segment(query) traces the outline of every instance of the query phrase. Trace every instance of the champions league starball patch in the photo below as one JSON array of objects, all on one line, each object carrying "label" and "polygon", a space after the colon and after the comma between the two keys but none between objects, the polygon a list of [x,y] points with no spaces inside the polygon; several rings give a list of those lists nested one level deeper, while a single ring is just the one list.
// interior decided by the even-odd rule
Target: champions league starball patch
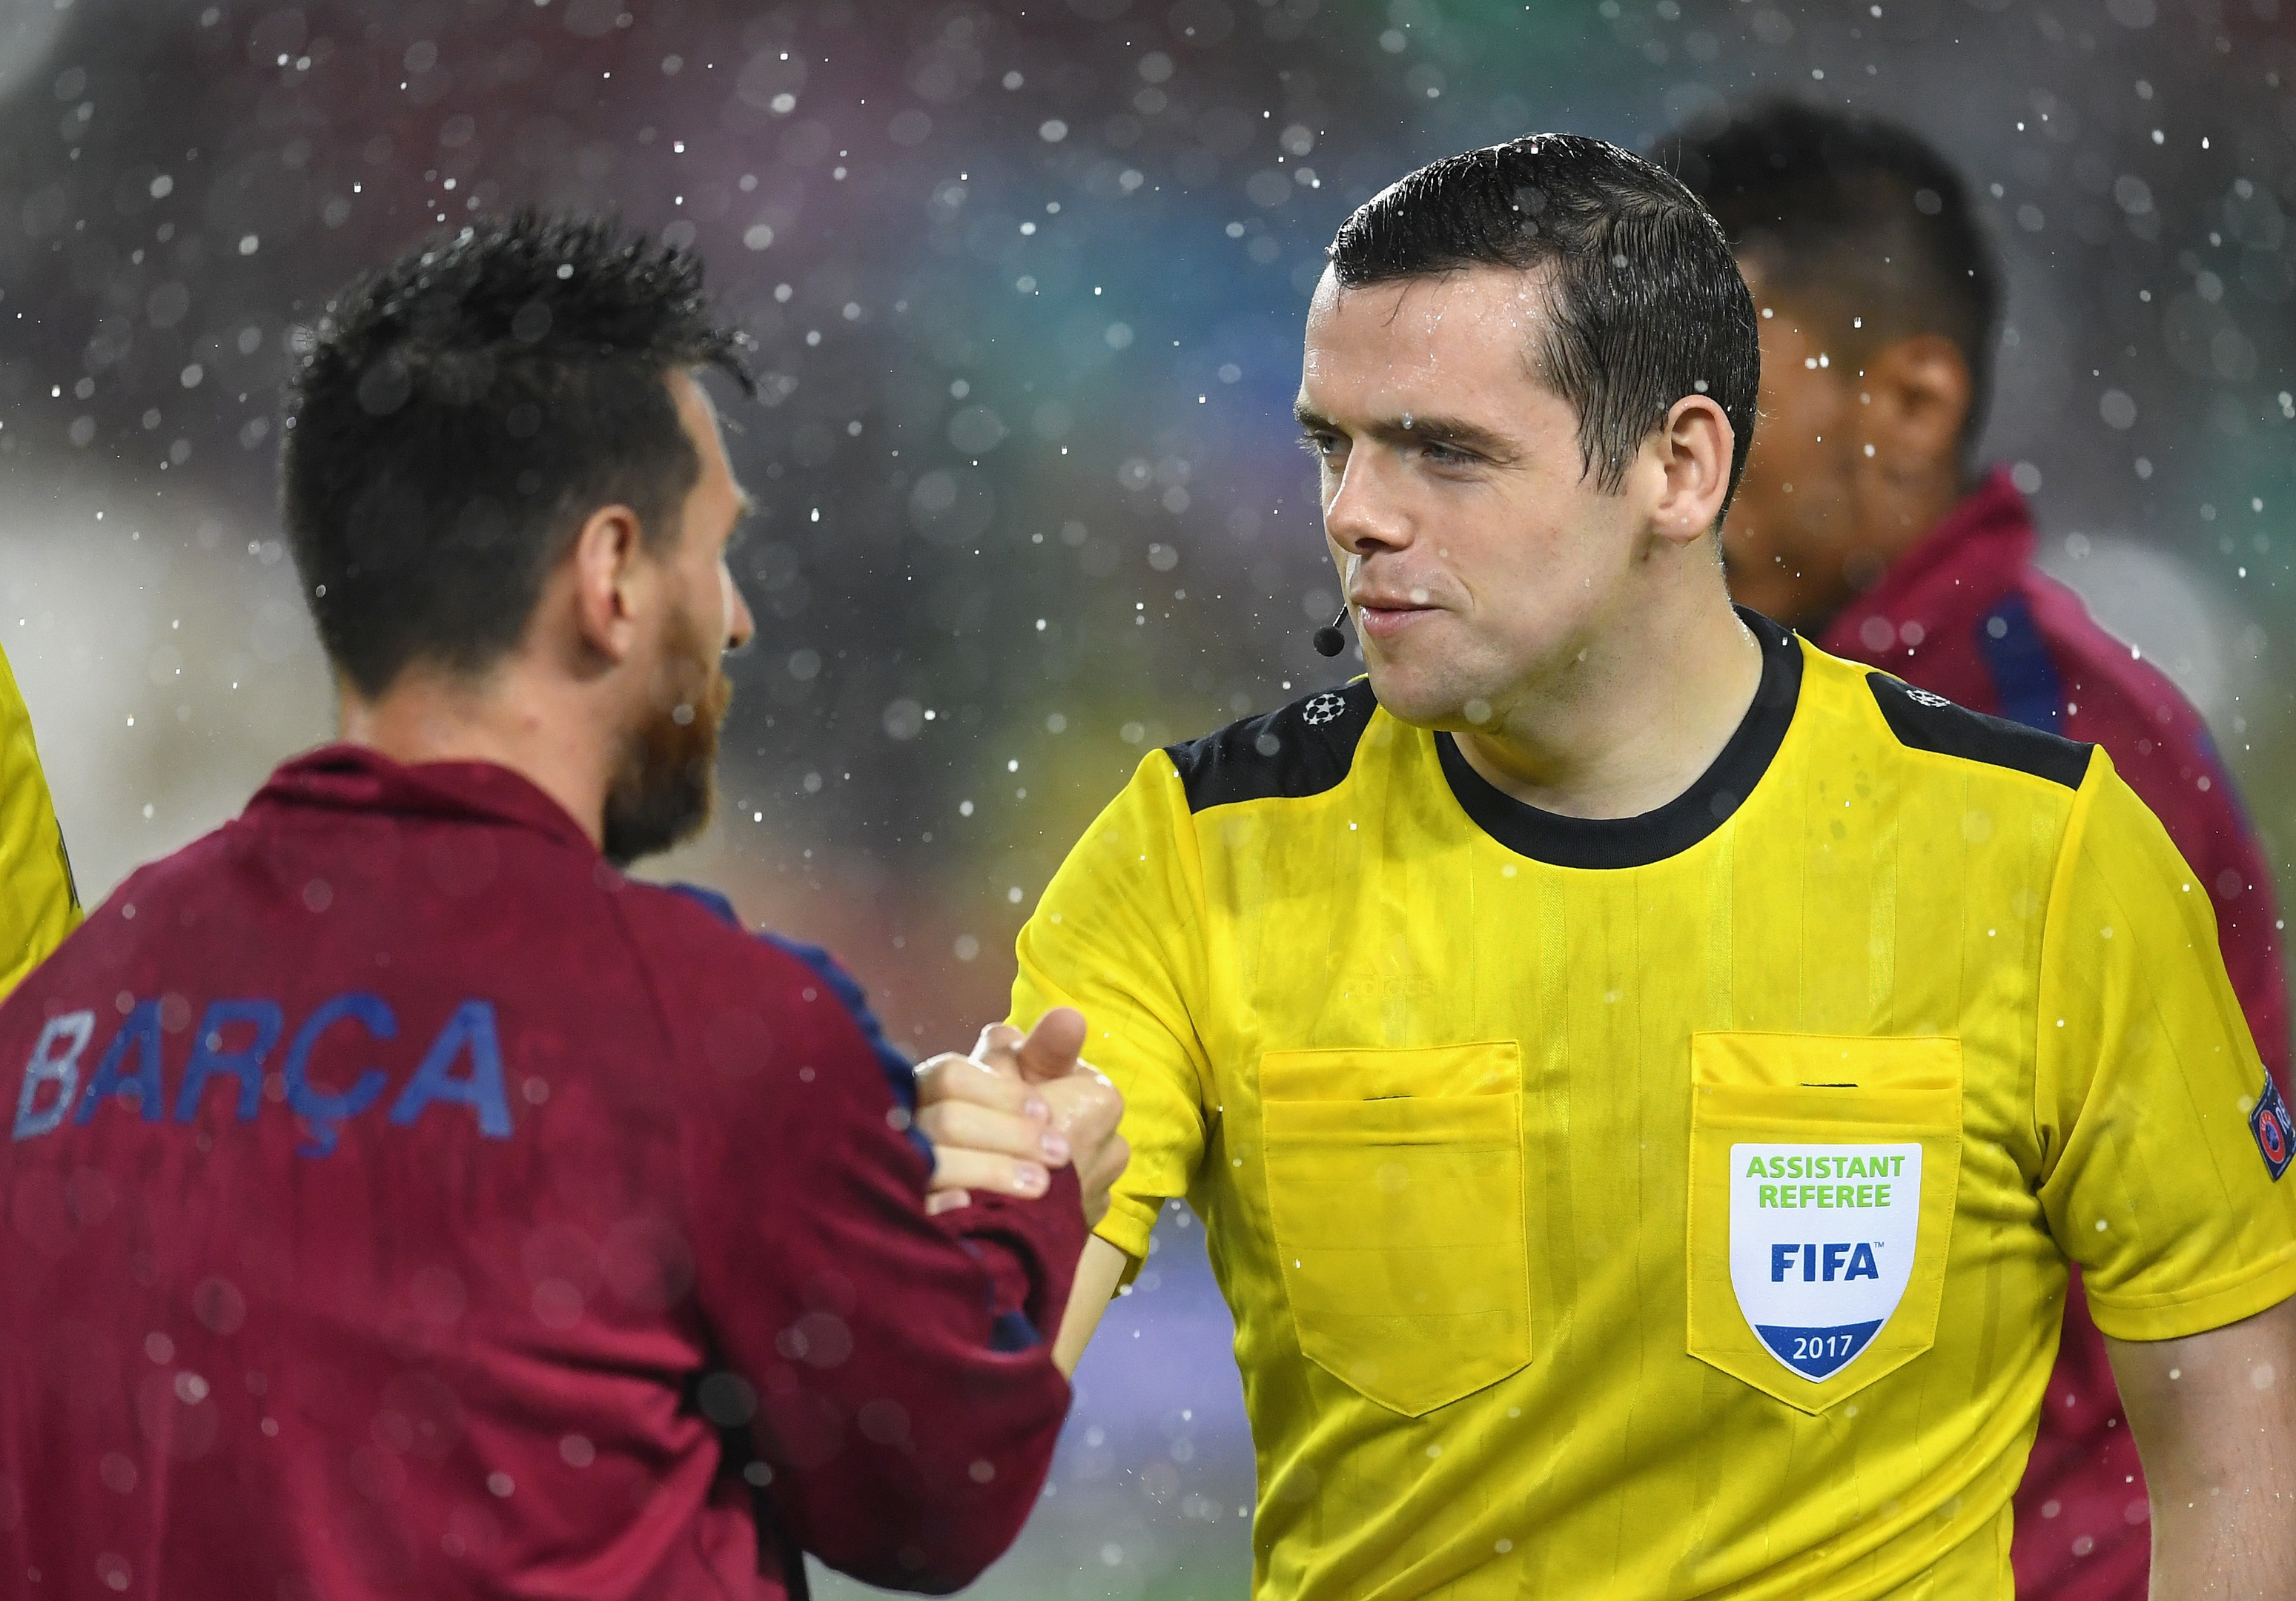
[{"label": "champions league starball patch", "polygon": [[1913,1272],[1920,1215],[1923,1147],[1918,1143],[1867,1145],[1734,1144],[1729,1220],[1731,1278],[1741,1311],[1767,1349],[1791,1370],[1813,1382],[1832,1377],[1868,1347],[1901,1302]]},{"label": "champions league starball patch", "polygon": [[2250,1127],[2273,1180],[2277,1182],[2296,1156],[2296,1122],[2292,1122],[2291,1113],[2276,1084],[2267,1074],[2263,1092],[2249,1117]]}]

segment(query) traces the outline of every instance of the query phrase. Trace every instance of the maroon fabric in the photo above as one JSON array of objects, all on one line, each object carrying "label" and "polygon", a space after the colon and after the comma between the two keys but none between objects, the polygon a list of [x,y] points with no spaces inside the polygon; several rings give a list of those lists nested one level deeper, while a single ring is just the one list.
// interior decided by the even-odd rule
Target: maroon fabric
[{"label": "maroon fabric", "polygon": [[[970,1580],[1010,1543],[1040,1491],[1070,1392],[1013,1304],[1056,1316],[1086,1233],[1072,1176],[1042,1203],[926,1218],[929,1160],[847,979],[808,952],[747,936],[683,895],[624,880],[547,796],[500,767],[397,764],[340,747],[284,765],[237,821],[132,878],[0,1010],[0,1066],[15,1095],[15,1137],[0,1150],[0,1588],[33,1595],[265,1601],[498,1596],[782,1597],[801,1548],[875,1584],[947,1589]],[[151,1039],[160,1094],[133,1084]]]},{"label": "maroon fabric", "polygon": [[[2289,1084],[2290,1018],[2269,870],[2202,719],[2164,675],[2093,621],[2077,595],[2031,565],[2037,536],[2021,495],[1997,471],[1825,629],[1819,643],[1828,652],[1882,667],[1913,684],[1986,714],[2012,715],[1994,665],[2007,622],[1990,638],[1987,628],[2003,611],[2036,633],[2060,694],[2056,732],[2103,746],[2117,769],[2157,815],[2212,899],[2227,970],[2264,1060],[2284,1090]],[[2150,1556],[2144,1482],[2104,1352],[2075,1276],[2070,1289],[2061,1350],[2017,1507],[2013,1558],[2021,1595],[2056,1601],[2144,1601]]]}]

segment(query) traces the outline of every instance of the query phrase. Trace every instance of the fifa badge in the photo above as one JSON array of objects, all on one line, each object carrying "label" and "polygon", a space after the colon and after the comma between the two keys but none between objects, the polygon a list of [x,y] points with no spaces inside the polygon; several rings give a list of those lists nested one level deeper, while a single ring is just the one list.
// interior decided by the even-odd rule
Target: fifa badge
[{"label": "fifa badge", "polygon": [[1811,1382],[1828,1379],[1868,1348],[1901,1302],[1913,1273],[1921,1209],[1923,1146],[1913,1144],[1736,1144],[1732,1147],[1729,1228],[1731,1279],[1740,1309],[1766,1348],[1791,1370]]}]

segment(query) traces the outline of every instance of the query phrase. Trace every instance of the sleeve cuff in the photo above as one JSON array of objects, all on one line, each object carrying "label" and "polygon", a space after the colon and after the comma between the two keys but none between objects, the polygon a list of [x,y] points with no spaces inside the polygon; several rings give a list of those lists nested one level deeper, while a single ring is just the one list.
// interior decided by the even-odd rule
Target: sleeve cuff
[{"label": "sleeve cuff", "polygon": [[1054,1170],[1046,1194],[1030,1202],[983,1193],[964,1207],[940,1214],[939,1221],[972,1249],[992,1279],[992,1313],[999,1317],[1016,1312],[1026,1318],[1042,1342],[1048,1345],[1056,1336],[1086,1238],[1078,1182],[1072,1166]]},{"label": "sleeve cuff", "polygon": [[1129,1287],[1144,1264],[1160,1205],[1119,1193],[1111,1194],[1110,1208],[1093,1233],[1124,1254],[1128,1261],[1120,1283]]},{"label": "sleeve cuff", "polygon": [[2123,1298],[2099,1292],[2088,1279],[2088,1300],[2092,1317],[2099,1329],[2109,1336],[2124,1341],[2157,1341],[2187,1337],[2224,1327],[2275,1307],[2296,1294],[2296,1244],[2283,1245],[2276,1255],[2192,1291]]}]

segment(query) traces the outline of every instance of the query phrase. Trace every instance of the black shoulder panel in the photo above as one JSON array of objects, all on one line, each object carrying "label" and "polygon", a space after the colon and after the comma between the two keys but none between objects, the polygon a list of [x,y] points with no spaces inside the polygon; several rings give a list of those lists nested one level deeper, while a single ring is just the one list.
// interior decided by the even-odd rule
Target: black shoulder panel
[{"label": "black shoulder panel", "polygon": [[1866,678],[1882,714],[1898,740],[1908,747],[2014,770],[2077,790],[2089,766],[2094,745],[2070,740],[2003,719],[1971,711],[1941,697],[1913,687],[1886,674],[1872,672]]},{"label": "black shoulder panel", "polygon": [[1367,679],[1301,698],[1265,715],[1242,721],[1197,739],[1165,747],[1182,780],[1191,813],[1256,799],[1310,796],[1336,788],[1347,776],[1357,745],[1377,706]]}]

